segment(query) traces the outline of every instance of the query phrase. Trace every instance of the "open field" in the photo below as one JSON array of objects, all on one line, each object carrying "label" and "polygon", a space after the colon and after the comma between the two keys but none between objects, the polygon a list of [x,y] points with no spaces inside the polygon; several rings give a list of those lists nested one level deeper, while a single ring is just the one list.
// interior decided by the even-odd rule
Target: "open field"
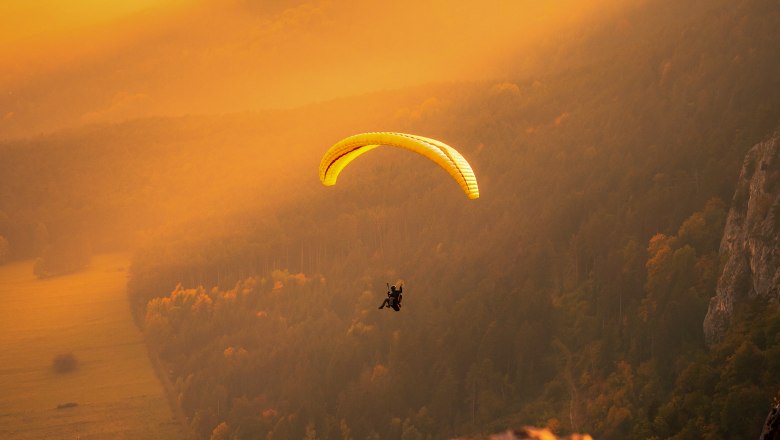
[{"label": "open field", "polygon": [[[88,270],[40,281],[32,275],[32,261],[20,262],[0,267],[0,406],[0,438],[26,439],[41,438],[93,439],[97,438],[158,439],[182,438],[181,430],[166,400],[163,388],[155,375],[140,332],[132,321],[125,288],[129,259],[126,254],[95,256]],[[52,360],[58,354],[71,352],[79,362],[77,368],[70,373],[58,374],[52,369]],[[56,406],[73,401],[79,406],[60,409]]]}]

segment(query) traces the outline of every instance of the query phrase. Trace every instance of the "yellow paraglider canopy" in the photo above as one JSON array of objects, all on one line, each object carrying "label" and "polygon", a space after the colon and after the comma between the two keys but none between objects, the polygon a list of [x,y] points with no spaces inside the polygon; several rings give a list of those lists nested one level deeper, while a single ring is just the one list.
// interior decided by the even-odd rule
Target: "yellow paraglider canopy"
[{"label": "yellow paraglider canopy", "polygon": [[321,162],[319,170],[319,178],[325,186],[334,186],[339,174],[353,159],[381,145],[392,146],[402,148],[415,152],[424,156],[441,166],[460,186],[469,199],[479,199],[479,191],[476,178],[470,165],[461,154],[448,145],[436,140],[416,135],[390,132],[375,132],[354,135],[339,141],[326,152]]}]

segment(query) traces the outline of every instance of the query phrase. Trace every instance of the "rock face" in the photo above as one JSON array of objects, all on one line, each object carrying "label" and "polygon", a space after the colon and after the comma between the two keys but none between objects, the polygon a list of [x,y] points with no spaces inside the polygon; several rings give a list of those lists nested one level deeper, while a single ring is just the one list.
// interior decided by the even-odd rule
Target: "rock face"
[{"label": "rock face", "polygon": [[717,285],[715,297],[711,298],[708,311],[703,324],[706,344],[710,346],[720,341],[725,333],[736,304],[745,299],[759,297],[772,301],[780,301],[780,129],[766,141],[755,145],[748,153],[743,164],[720,246],[719,253],[726,263]]},{"label": "rock face", "polygon": [[780,403],[776,399],[769,413],[766,420],[761,434],[758,440],[780,440]]}]

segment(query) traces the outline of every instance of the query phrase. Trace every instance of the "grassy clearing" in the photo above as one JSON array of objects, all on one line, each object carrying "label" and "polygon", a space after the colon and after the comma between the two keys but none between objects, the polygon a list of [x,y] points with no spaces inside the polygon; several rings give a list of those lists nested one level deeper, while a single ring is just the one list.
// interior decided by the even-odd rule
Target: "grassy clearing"
[{"label": "grassy clearing", "polygon": [[[182,437],[180,426],[175,419],[148,357],[141,333],[133,324],[125,290],[128,255],[116,254],[95,257],[87,271],[40,281],[32,275],[32,261],[0,266],[0,438],[81,438],[169,439]],[[57,354],[72,352],[78,362],[76,370],[63,374],[54,373],[51,362]],[[60,409],[56,406],[75,401],[79,406]]]}]

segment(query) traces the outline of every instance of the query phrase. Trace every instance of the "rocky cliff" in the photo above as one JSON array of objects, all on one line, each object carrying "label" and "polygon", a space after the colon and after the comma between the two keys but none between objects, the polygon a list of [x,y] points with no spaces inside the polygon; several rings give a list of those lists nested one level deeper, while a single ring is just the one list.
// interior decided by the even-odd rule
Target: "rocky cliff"
[{"label": "rocky cliff", "polygon": [[719,252],[725,264],[717,285],[715,296],[710,301],[709,308],[703,324],[706,343],[710,346],[721,340],[724,335],[735,307],[740,301],[750,298],[760,297],[770,301],[780,301],[780,129],[767,140],[754,146],[748,153],[743,164],[724,231]]}]

